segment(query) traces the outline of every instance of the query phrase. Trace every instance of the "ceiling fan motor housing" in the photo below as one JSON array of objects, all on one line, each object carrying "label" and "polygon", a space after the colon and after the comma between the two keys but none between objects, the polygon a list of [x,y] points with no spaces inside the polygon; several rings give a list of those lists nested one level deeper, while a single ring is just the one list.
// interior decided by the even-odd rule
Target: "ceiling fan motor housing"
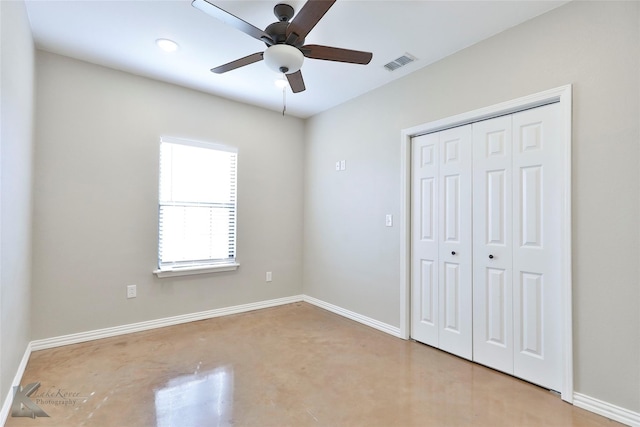
[{"label": "ceiling fan motor housing", "polygon": [[264,43],[268,46],[272,44],[281,44],[286,43],[299,48],[305,44],[305,38],[301,37],[296,38],[295,41],[287,43],[287,29],[289,25],[289,22],[283,21],[273,23],[266,27],[265,31],[269,36],[274,43]]},{"label": "ceiling fan motor housing", "polygon": [[[274,15],[278,18],[279,22],[271,23],[264,31],[269,35],[274,44],[286,43],[299,48],[304,44],[304,38],[300,37],[291,40],[287,40],[287,30],[289,23],[294,14],[294,10],[292,6],[284,3],[279,3],[274,8]],[[268,47],[271,44],[267,43]]]}]

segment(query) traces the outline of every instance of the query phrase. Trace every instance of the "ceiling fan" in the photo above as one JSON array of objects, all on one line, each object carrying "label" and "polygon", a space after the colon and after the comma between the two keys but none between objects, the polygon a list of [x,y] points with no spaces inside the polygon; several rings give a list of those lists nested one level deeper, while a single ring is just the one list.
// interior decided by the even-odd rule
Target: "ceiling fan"
[{"label": "ceiling fan", "polygon": [[372,53],[313,44],[305,45],[305,38],[337,0],[308,0],[294,17],[294,10],[292,6],[282,3],[277,4],[273,10],[279,22],[272,23],[262,30],[224,10],[215,5],[208,0],[192,0],[192,6],[230,25],[267,45],[267,49],[263,52],[258,52],[214,68],[210,71],[219,74],[223,73],[263,60],[274,71],[284,73],[293,92],[297,93],[305,90],[305,85],[300,69],[305,57],[309,58],[357,64],[368,64],[372,58]]}]

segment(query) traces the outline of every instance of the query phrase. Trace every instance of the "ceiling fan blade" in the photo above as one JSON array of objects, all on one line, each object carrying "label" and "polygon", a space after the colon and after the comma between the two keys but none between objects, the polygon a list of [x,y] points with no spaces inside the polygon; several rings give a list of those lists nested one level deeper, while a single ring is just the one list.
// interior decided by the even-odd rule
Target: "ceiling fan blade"
[{"label": "ceiling fan blade", "polygon": [[221,74],[259,61],[263,60],[263,52],[258,52],[239,59],[235,60],[223,65],[211,69],[211,71],[217,74]]},{"label": "ceiling fan blade", "polygon": [[303,91],[306,89],[302,75],[301,71],[299,71],[290,74],[286,74],[286,76],[293,93],[298,93]]},{"label": "ceiling fan blade", "polygon": [[262,30],[226,11],[216,6],[208,0],[193,0],[191,4],[194,7],[223,22],[253,37],[270,45],[274,45],[274,42],[268,34]]},{"label": "ceiling fan blade", "polygon": [[301,9],[294,17],[288,26],[286,34],[289,43],[289,36],[296,36],[295,40],[300,40],[306,37],[324,15],[334,4],[336,0],[308,0]]},{"label": "ceiling fan blade", "polygon": [[304,56],[309,58],[358,64],[367,64],[371,61],[373,54],[369,52],[358,51],[333,47],[318,45],[305,45],[300,48]]}]

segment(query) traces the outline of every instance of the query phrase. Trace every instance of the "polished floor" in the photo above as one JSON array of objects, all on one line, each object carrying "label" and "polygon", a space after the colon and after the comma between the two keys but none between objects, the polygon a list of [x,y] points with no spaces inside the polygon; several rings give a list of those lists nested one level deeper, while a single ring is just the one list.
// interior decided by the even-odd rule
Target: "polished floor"
[{"label": "polished floor", "polygon": [[40,381],[40,388],[29,398],[50,417],[35,419],[9,416],[6,427],[137,426],[178,427],[245,426],[611,426],[619,424],[568,404],[551,392],[415,342],[403,341],[305,303],[297,303],[279,307],[35,352],[31,356],[21,385]]}]

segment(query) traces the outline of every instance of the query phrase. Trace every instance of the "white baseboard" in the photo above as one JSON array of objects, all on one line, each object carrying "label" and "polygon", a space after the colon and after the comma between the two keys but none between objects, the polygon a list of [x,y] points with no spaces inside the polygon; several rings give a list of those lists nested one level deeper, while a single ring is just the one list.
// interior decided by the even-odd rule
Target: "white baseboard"
[{"label": "white baseboard", "polygon": [[32,351],[40,350],[110,337],[153,329],[223,316],[235,314],[283,305],[303,301],[303,295],[294,296],[229,307],[176,316],[131,324],[107,328],[85,332],[31,341],[31,347]]},{"label": "white baseboard", "polygon": [[640,413],[634,412],[600,400],[585,395],[580,393],[574,393],[573,398],[573,404],[578,407],[630,426],[636,427],[640,427]]},{"label": "white baseboard", "polygon": [[29,359],[32,352],[31,343],[28,344],[13,380],[12,384],[6,397],[1,410],[0,411],[0,425],[5,425],[8,417],[11,411],[11,408],[13,401],[14,392],[13,387],[21,385],[20,384],[27,365]]},{"label": "white baseboard", "polygon": [[307,295],[303,295],[303,301],[319,307],[337,314],[368,326],[397,337],[397,338],[401,338],[400,328],[379,321],[334,305]]},{"label": "white baseboard", "polygon": [[400,338],[400,329],[390,325],[306,295],[297,295],[282,298],[199,312],[147,321],[107,328],[32,341],[30,345],[31,351],[36,351],[100,339],[175,325],[229,315],[236,314],[288,304],[303,301],[389,334]]}]

